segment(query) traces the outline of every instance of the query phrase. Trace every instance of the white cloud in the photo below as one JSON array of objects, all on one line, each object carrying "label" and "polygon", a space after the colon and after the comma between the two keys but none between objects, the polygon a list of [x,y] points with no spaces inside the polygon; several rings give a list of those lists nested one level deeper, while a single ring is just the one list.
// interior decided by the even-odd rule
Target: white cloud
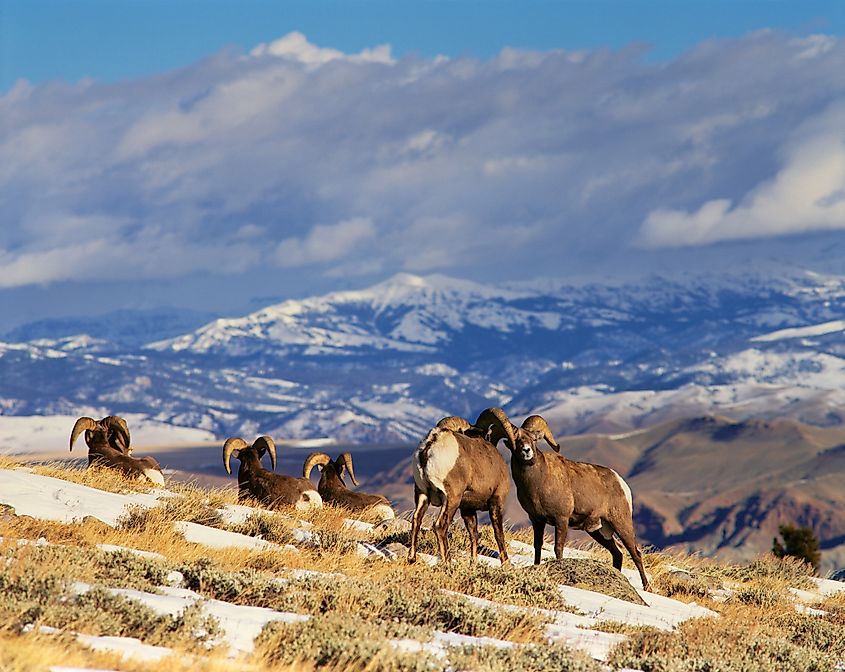
[{"label": "white cloud", "polygon": [[[637,244],[655,248],[839,228],[842,221],[842,107],[845,100],[845,42],[824,36],[800,40],[766,31],[735,40],[709,41],[668,63],[648,63],[639,51],[526,52],[510,49],[489,60],[405,57],[394,61],[387,46],[350,54],[310,43],[297,33],[258,47],[249,55],[224,51],[177,71],[116,83],[19,85],[0,99],[0,239],[4,288],[71,280],[144,282],[161,277],[234,274],[261,293],[267,281],[289,283],[294,269],[309,264],[308,279],[435,269],[486,280],[596,271],[605,258],[640,260]],[[257,265],[266,271],[253,279],[246,271]]]},{"label": "white cloud", "polygon": [[797,55],[798,59],[814,59],[824,55],[834,48],[836,44],[836,39],[830,36],[818,34],[814,34],[794,41],[801,49]]},{"label": "white cloud", "polygon": [[376,228],[372,220],[365,218],[353,218],[330,225],[317,225],[303,238],[287,238],[279,243],[275,255],[277,265],[284,267],[297,267],[319,263],[331,262],[351,255],[363,244],[373,239],[376,235]]},{"label": "white cloud", "polygon": [[365,49],[356,54],[347,54],[335,49],[319,47],[309,42],[304,34],[295,31],[287,34],[281,38],[270,43],[262,43],[258,45],[250,52],[253,57],[260,57],[268,55],[293,59],[301,63],[313,66],[320,65],[337,60],[344,60],[352,62],[372,62],[386,64],[394,64],[390,45],[383,44],[371,49]]},{"label": "white cloud", "polygon": [[650,213],[643,224],[641,234],[643,244],[651,247],[701,245],[724,241],[795,234],[823,230],[845,229],[845,104],[839,103],[804,125],[786,145],[783,164],[775,176],[760,183],[737,203],[725,198],[708,200],[695,211],[658,209]]}]

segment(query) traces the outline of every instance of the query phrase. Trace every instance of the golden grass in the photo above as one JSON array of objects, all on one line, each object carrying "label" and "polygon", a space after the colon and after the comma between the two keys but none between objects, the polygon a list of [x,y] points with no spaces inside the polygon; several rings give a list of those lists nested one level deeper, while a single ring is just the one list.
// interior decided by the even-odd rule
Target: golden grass
[{"label": "golden grass", "polygon": [[42,634],[34,632],[14,634],[0,628],[0,671],[5,672],[46,672],[56,666],[111,670],[120,670],[124,672],[149,672],[153,670],[173,670],[177,672],[252,672],[262,669],[252,663],[236,661],[220,655],[186,656],[177,649],[173,655],[156,662],[145,662],[133,659],[122,659],[120,654],[92,650],[81,643],[70,633],[55,634]]},{"label": "golden grass", "polygon": [[120,669],[132,672],[149,669],[145,666],[131,663],[121,663],[120,655],[95,652],[76,642],[75,638],[67,634],[61,635],[45,635],[34,633],[15,634],[0,629],[0,669],[4,672],[37,672],[58,665],[69,667],[81,667],[107,669]]}]

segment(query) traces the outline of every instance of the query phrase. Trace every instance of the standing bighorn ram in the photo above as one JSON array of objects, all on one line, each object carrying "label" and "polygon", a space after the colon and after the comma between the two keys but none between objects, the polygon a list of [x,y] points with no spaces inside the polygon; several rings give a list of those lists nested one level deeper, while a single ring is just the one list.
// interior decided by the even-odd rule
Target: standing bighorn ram
[{"label": "standing bighorn ram", "polygon": [[382,495],[375,495],[352,491],[348,489],[343,480],[344,472],[348,471],[351,480],[356,487],[359,483],[355,477],[351,453],[347,452],[342,453],[336,460],[332,460],[326,453],[314,452],[309,455],[303,466],[303,477],[308,480],[315,466],[320,470],[320,479],[317,490],[324,502],[342,506],[352,510],[369,510],[382,520],[393,519],[395,514],[387,498]]},{"label": "standing bighorn ram", "polygon": [[632,498],[630,488],[617,472],[607,467],[569,460],[563,456],[540,451],[536,445],[543,439],[558,453],[560,448],[545,420],[539,414],[527,417],[520,427],[513,426],[502,409],[494,408],[487,411],[498,418],[492,440],[498,441],[500,426],[504,431],[505,443],[512,453],[511,468],[519,502],[531,520],[534,532],[535,565],[540,563],[545,524],[555,526],[555,556],[561,558],[569,527],[584,530],[611,553],[614,567],[621,571],[623,556],[614,538],[615,533],[629,553],[640,575],[645,590],[649,590],[649,582],[644,569],[640,551],[637,546],[632,516]]},{"label": "standing bighorn ram", "polygon": [[415,510],[413,516],[408,562],[416,561],[417,541],[424,514],[429,504],[442,508],[433,526],[441,558],[446,562],[450,559],[447,535],[448,527],[459,508],[469,535],[471,559],[476,561],[478,545],[477,511],[488,511],[499,551],[501,564],[506,564],[508,560],[503,527],[504,508],[510,486],[506,464],[495,446],[499,439],[491,440],[489,432],[480,428],[498,420],[485,411],[479,417],[474,427],[465,419],[454,416],[443,418],[418,445],[413,456],[413,472],[415,483]]},{"label": "standing bighorn ram", "polygon": [[250,446],[240,437],[231,437],[225,441],[223,451],[223,460],[227,473],[231,474],[230,460],[233,456],[241,462],[238,472],[239,500],[254,498],[267,507],[273,509],[286,505],[292,505],[299,509],[318,508],[322,506],[322,499],[309,480],[275,473],[267,470],[261,465],[261,459],[265,453],[269,453],[272,467],[276,467],[276,448],[273,439],[268,436],[261,436]]},{"label": "standing bighorn ram", "polygon": [[71,451],[75,442],[81,433],[84,432],[84,439],[88,447],[88,464],[107,467],[117,470],[130,477],[145,478],[159,485],[164,485],[164,478],[159,464],[153,457],[131,458],[130,434],[125,420],[118,416],[107,416],[98,422],[90,417],[80,417],[75,423],[71,433],[69,447]]}]

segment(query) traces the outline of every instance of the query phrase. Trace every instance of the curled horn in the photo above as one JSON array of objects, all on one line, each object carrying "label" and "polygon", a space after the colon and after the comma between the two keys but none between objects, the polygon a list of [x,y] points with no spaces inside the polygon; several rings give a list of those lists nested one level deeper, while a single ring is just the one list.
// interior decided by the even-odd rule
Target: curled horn
[{"label": "curled horn", "polygon": [[99,427],[98,423],[93,419],[89,417],[80,417],[74,424],[70,437],[69,450],[72,451],[73,444],[82,432],[88,430],[94,430]]},{"label": "curled horn", "polygon": [[436,426],[440,428],[462,433],[473,426],[465,419],[458,416],[448,416],[441,419]]},{"label": "curled horn", "polygon": [[242,438],[236,437],[231,437],[224,442],[223,453],[223,460],[227,473],[231,475],[230,459],[234,450],[241,450],[249,446]]},{"label": "curled horn", "polygon": [[115,433],[115,443],[113,446],[121,452],[130,455],[132,451],[129,430],[126,422],[122,417],[109,415],[101,420],[100,425]]},{"label": "curled horn", "polygon": [[315,466],[324,466],[332,461],[331,460],[330,456],[321,452],[314,452],[309,455],[304,463],[303,472],[303,478],[310,478],[311,472]]},{"label": "curled horn", "polygon": [[560,452],[560,446],[556,441],[546,421],[540,415],[531,415],[522,422],[521,428],[527,431],[541,433],[546,442],[557,452]]},{"label": "curled horn", "polygon": [[495,446],[501,439],[505,438],[509,442],[509,446],[512,450],[516,445],[514,427],[505,413],[500,407],[492,407],[482,411],[475,423],[475,428],[481,431],[487,440]]},{"label": "curled horn", "polygon": [[352,455],[348,452],[343,452],[336,461],[341,465],[341,467],[345,466],[349,472],[350,478],[354,485],[360,485],[356,478],[354,474],[353,464],[352,459]]},{"label": "curled horn", "polygon": [[253,447],[259,451],[259,455],[262,455],[264,451],[269,452],[272,470],[275,470],[276,466],[276,447],[272,437],[264,435],[266,436],[261,436],[253,442]]}]

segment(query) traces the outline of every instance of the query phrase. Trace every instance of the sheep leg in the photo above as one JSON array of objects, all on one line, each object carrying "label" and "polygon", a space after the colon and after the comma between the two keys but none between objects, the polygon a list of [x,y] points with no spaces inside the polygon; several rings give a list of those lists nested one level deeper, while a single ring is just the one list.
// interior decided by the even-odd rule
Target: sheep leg
[{"label": "sheep leg", "polygon": [[649,591],[650,589],[649,581],[645,572],[640,551],[637,545],[632,521],[624,521],[624,523],[619,525],[613,524],[613,528],[625,547],[629,553],[638,571],[642,581],[644,590]]},{"label": "sheep leg", "polygon": [[467,509],[461,509],[461,515],[467,530],[469,536],[471,561],[475,563],[477,558],[478,550],[478,525],[477,514],[475,510]]},{"label": "sheep leg", "polygon": [[500,561],[503,566],[509,562],[505,541],[503,525],[503,503],[495,504],[490,507],[490,518],[500,555]]},{"label": "sheep leg", "polygon": [[[446,494],[438,517],[433,526],[438,545],[438,549],[443,562],[449,563],[450,559],[448,544],[448,531],[450,524],[456,513],[460,502],[459,498],[451,498]],[[458,503],[453,503],[453,499],[457,499]]]},{"label": "sheep leg", "polygon": [[611,533],[611,537],[608,538],[603,535],[599,529],[588,533],[593,539],[605,548],[611,553],[614,568],[618,570],[622,568],[623,555]]},{"label": "sheep leg", "polygon": [[555,556],[558,560],[562,558],[566,539],[568,534],[568,519],[557,519],[555,522],[555,539],[554,544]]},{"label": "sheep leg", "polygon": [[427,494],[415,488],[415,509],[412,520],[412,525],[410,543],[410,547],[408,555],[408,562],[413,564],[416,560],[418,537],[423,518],[429,504],[429,500]]},{"label": "sheep leg", "polygon": [[531,520],[534,534],[534,552],[535,550],[534,564],[539,565],[541,561],[542,548],[544,539],[544,533],[546,524],[544,520]]}]

